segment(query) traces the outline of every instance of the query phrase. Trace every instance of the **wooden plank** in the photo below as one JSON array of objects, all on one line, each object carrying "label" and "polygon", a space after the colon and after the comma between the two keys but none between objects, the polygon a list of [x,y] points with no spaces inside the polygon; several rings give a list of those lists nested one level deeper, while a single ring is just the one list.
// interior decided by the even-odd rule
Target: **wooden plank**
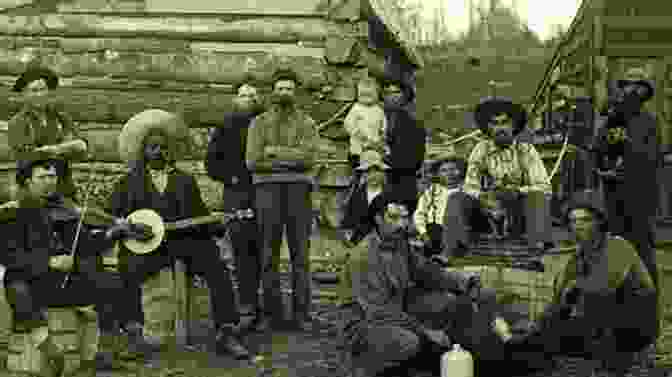
[{"label": "wooden plank", "polygon": [[[144,91],[79,89],[73,88],[59,88],[52,99],[52,103],[61,108],[79,122],[123,123],[135,114],[150,108],[154,108],[183,113],[187,121],[192,124],[219,124],[224,113],[231,111],[233,94],[204,92],[195,93],[149,90]],[[21,109],[21,95],[10,91],[6,88],[0,88],[0,118],[8,119]]]},{"label": "wooden plank", "polygon": [[59,49],[68,54],[95,52],[103,52],[107,50],[130,52],[159,53],[245,53],[271,52],[287,56],[299,56],[321,58],[324,54],[324,41],[289,43],[249,43],[227,42],[196,42],[188,40],[183,40],[152,38],[85,38],[18,36],[0,36],[0,47],[11,49],[32,48],[50,48]]},{"label": "wooden plank", "polygon": [[309,18],[301,17],[286,17],[262,16],[232,19],[215,15],[209,16],[192,16],[181,15],[166,16],[146,14],[136,17],[125,15],[97,14],[52,14],[38,16],[0,15],[0,35],[87,37],[97,38],[106,37],[162,38],[199,41],[264,42],[280,42],[289,43],[303,41],[321,41],[331,34],[340,34],[347,30],[335,23],[320,17]]},{"label": "wooden plank", "polygon": [[653,57],[672,56],[672,43],[667,44],[655,43],[657,44],[649,43],[608,43],[604,50],[604,54],[608,56],[629,57]]},{"label": "wooden plank", "polygon": [[293,67],[305,86],[311,88],[318,88],[325,84],[327,68],[321,59],[310,57],[290,57],[261,52],[252,54],[221,54],[217,53],[187,54],[149,54],[137,52],[126,52],[66,54],[57,49],[40,49],[39,52],[4,49],[0,49],[0,75],[19,75],[25,70],[26,62],[32,57],[38,57],[62,77],[85,76],[124,78],[135,80],[160,80],[230,84],[238,82],[249,74],[261,81],[268,82],[280,63]]},{"label": "wooden plank", "polygon": [[670,15],[661,15],[657,16],[602,16],[603,24],[606,29],[618,29],[622,30],[635,29],[663,29],[663,30],[672,28],[670,21]]},{"label": "wooden plank", "polygon": [[[235,84],[221,84],[195,83],[161,80],[133,80],[126,78],[79,76],[59,78],[59,88],[95,89],[102,90],[154,90],[158,91],[165,90],[177,92],[199,92],[220,93],[235,94]],[[0,76],[0,86],[8,89],[12,88],[18,76]],[[264,86],[258,89],[264,91]]]}]

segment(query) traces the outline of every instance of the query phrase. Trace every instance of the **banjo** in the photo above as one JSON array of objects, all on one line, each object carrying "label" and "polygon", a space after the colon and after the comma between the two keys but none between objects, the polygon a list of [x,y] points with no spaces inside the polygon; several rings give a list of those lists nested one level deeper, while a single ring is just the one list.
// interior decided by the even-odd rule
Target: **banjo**
[{"label": "banjo", "polygon": [[191,218],[166,223],[156,211],[149,209],[141,209],[133,212],[128,216],[126,220],[132,223],[148,225],[152,230],[153,234],[152,238],[145,240],[139,240],[127,238],[122,241],[125,247],[135,254],[143,255],[155,251],[161,244],[164,240],[167,232],[184,229],[196,226],[221,222],[228,222],[235,219],[248,219],[254,216],[251,210],[245,211],[239,211],[235,213],[215,213],[211,215]]}]

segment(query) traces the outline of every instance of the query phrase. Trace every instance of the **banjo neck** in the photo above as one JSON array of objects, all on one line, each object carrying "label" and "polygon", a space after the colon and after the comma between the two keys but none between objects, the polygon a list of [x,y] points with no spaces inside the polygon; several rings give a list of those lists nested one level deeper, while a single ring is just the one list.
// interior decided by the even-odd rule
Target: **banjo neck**
[{"label": "banjo neck", "polygon": [[212,215],[204,216],[186,219],[170,222],[165,222],[165,227],[166,231],[172,231],[186,229],[192,227],[220,222],[224,220],[226,221],[230,220],[235,217],[235,215],[229,214],[214,214]]}]

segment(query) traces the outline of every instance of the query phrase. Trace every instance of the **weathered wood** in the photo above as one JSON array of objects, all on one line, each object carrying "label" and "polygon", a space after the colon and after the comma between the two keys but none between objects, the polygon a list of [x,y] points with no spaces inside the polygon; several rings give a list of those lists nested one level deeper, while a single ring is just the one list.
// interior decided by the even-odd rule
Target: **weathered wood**
[{"label": "weathered wood", "polygon": [[[219,84],[195,83],[161,80],[133,80],[125,78],[75,76],[68,78],[59,78],[59,88],[95,89],[102,90],[165,90],[179,92],[193,92],[224,93],[231,94],[235,93],[235,84]],[[0,76],[0,86],[8,89],[12,87],[17,79],[17,76]],[[263,87],[258,89],[263,92],[267,88]]]},{"label": "weathered wood", "polygon": [[187,15],[163,16],[147,14],[137,17],[100,14],[45,14],[38,16],[24,16],[0,15],[0,33],[5,35],[87,37],[108,37],[163,38],[200,41],[271,42],[295,43],[301,41],[320,41],[330,34],[341,34],[349,30],[322,17],[276,17],[263,15],[256,17],[227,18],[220,15],[191,17]]},{"label": "weathered wood", "polygon": [[321,58],[324,54],[324,42],[318,41],[293,43],[246,43],[224,42],[196,42],[189,40],[183,40],[152,38],[89,38],[22,36],[1,36],[0,41],[0,47],[10,49],[33,48],[48,48],[59,49],[68,54],[94,52],[103,52],[107,50],[129,52],[160,53],[238,53],[242,54],[264,52],[274,52],[281,55],[290,56]]},{"label": "weathered wood", "polygon": [[[232,94],[212,93],[205,92],[199,93],[192,93],[150,90],[144,91],[125,91],[59,88],[51,101],[78,121],[124,123],[134,115],[149,108],[154,108],[183,113],[187,121],[191,124],[197,124],[201,123],[214,124],[221,123],[221,119],[224,113],[232,110]],[[8,119],[20,109],[22,101],[21,95],[0,87],[0,119]]]},{"label": "weathered wood", "polygon": [[171,54],[148,54],[136,52],[117,52],[74,54],[64,54],[60,49],[43,49],[31,51],[0,49],[0,75],[18,75],[25,71],[27,60],[35,57],[64,77],[81,76],[94,76],[121,77],[133,80],[160,80],[217,83],[235,83],[250,75],[263,82],[268,82],[280,63],[288,65],[295,69],[305,87],[318,88],[325,84],[326,67],[321,58],[281,56],[271,53],[262,52],[246,54],[231,53]]}]

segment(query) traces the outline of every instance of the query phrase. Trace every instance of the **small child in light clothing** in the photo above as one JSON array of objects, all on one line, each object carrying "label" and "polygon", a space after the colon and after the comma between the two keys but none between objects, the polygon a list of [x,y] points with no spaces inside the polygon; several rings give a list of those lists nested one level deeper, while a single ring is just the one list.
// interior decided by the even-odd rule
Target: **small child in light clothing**
[{"label": "small child in light clothing", "polygon": [[344,125],[346,130],[350,136],[350,159],[354,169],[359,163],[359,158],[362,153],[368,150],[373,150],[384,155],[386,150],[385,145],[385,139],[386,119],[380,99],[380,86],[374,78],[366,77],[359,81],[357,88],[358,99],[345,118]]}]

